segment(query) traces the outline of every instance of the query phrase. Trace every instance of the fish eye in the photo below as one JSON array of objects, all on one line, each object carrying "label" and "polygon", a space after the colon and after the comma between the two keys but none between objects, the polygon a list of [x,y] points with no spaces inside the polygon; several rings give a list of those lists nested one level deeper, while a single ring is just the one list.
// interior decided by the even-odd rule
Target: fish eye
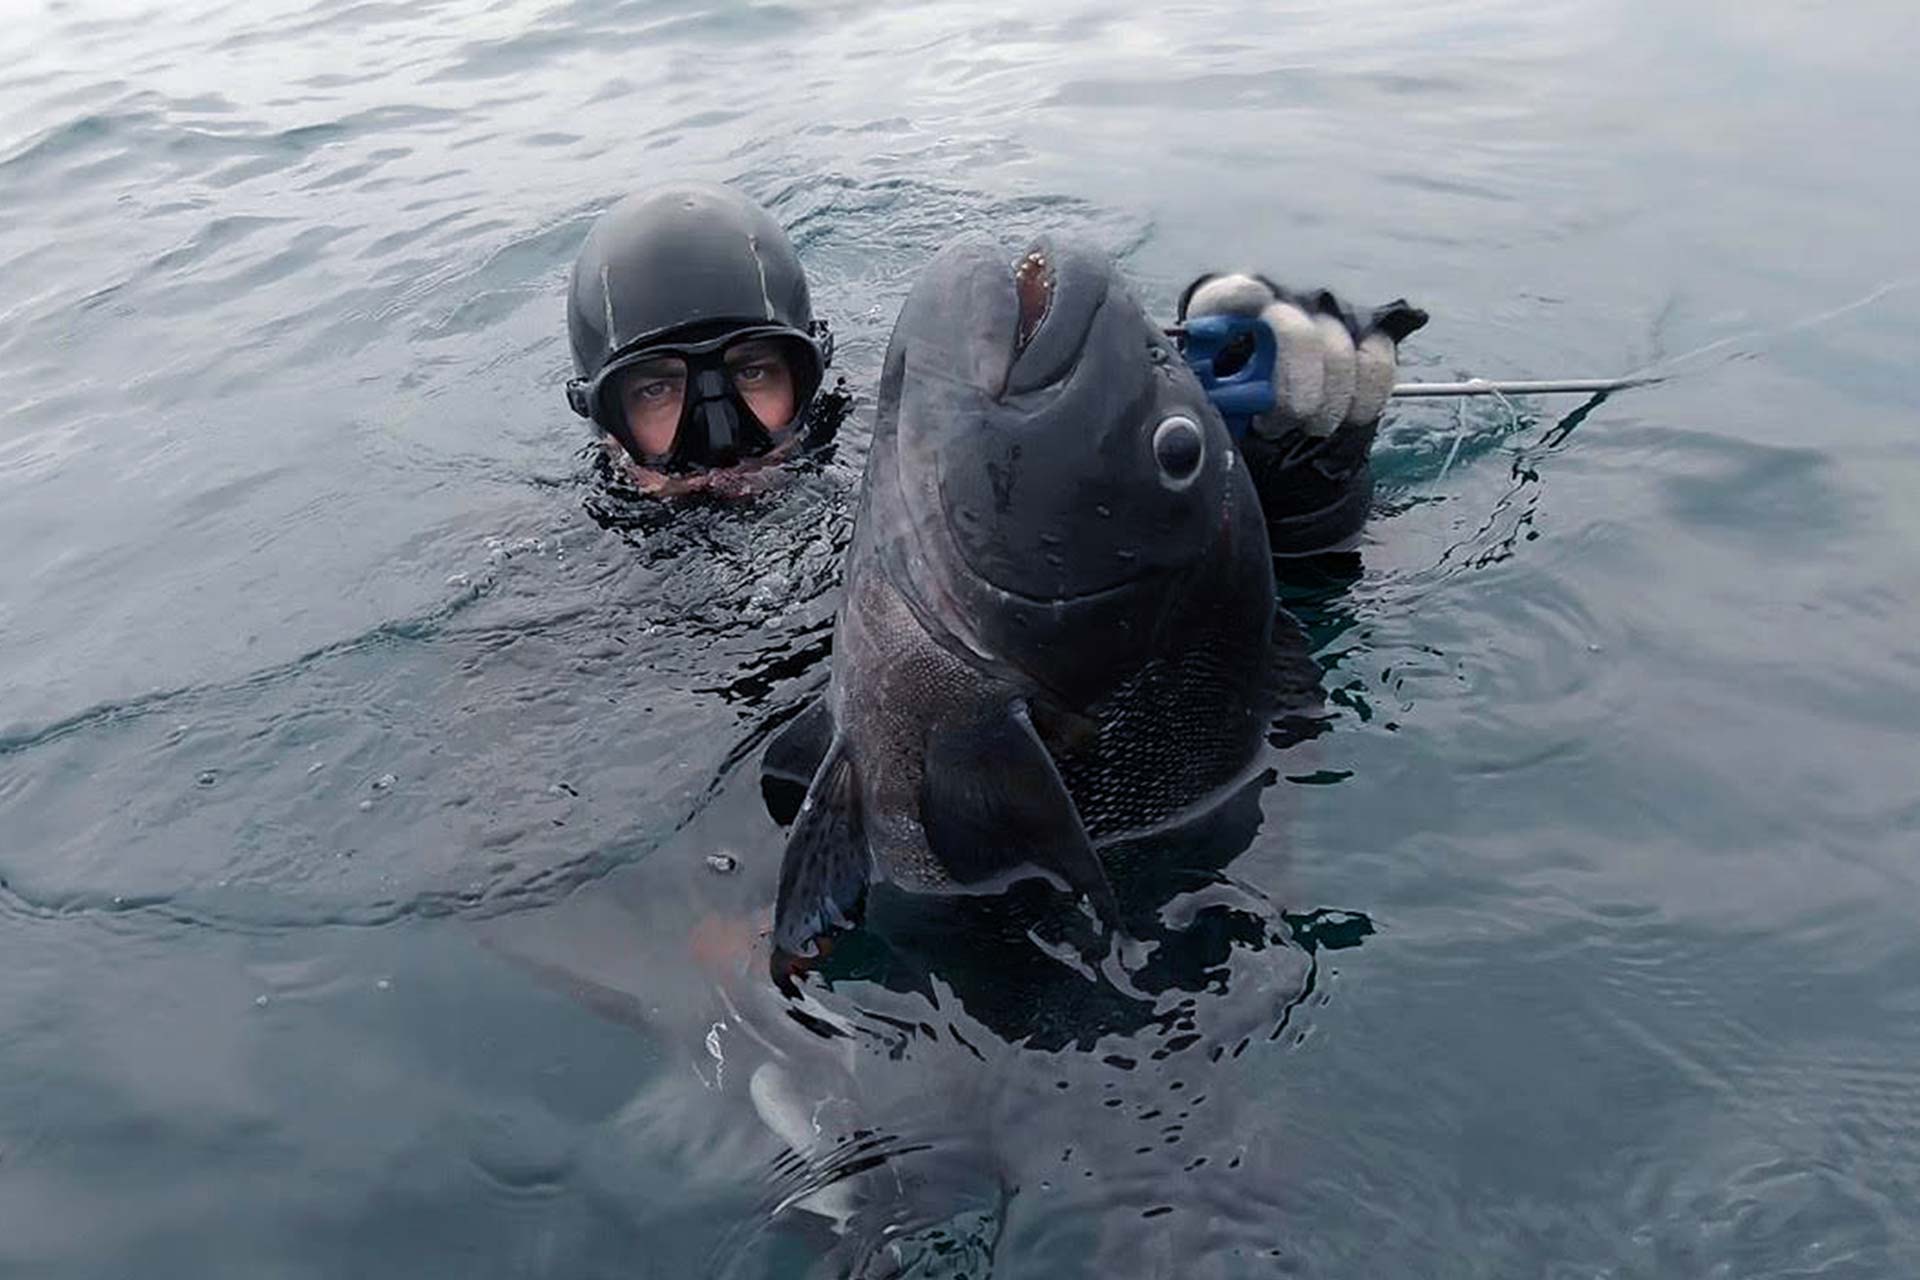
[{"label": "fish eye", "polygon": [[1175,490],[1185,488],[1196,476],[1204,459],[1205,441],[1199,426],[1188,416],[1176,414],[1163,419],[1155,430],[1152,441],[1155,458],[1161,470],[1163,482]]}]

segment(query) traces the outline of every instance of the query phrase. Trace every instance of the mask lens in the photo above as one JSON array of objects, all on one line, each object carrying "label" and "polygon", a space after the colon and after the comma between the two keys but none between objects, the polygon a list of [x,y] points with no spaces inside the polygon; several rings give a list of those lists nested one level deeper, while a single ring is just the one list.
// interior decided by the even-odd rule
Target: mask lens
[{"label": "mask lens", "polygon": [[735,393],[764,429],[771,431],[784,427],[796,416],[802,400],[793,341],[775,337],[746,338],[730,345],[724,352],[724,369]]},{"label": "mask lens", "polygon": [[767,453],[799,419],[818,387],[823,362],[814,343],[789,331],[762,330],[669,342],[638,352],[609,375],[607,386],[621,413],[627,438],[621,441],[641,464],[673,470],[730,466],[741,459]]},{"label": "mask lens", "polygon": [[648,457],[664,457],[672,447],[688,392],[689,374],[687,362],[679,356],[661,355],[647,358],[621,372],[618,393],[628,431],[641,452]]}]

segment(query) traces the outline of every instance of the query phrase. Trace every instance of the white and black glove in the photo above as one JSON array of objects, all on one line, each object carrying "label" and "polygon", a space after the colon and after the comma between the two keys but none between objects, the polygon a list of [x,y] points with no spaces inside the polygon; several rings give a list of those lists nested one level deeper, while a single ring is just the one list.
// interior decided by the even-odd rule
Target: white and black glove
[{"label": "white and black glove", "polygon": [[1363,320],[1328,290],[1297,294],[1253,273],[1211,273],[1198,277],[1181,295],[1178,319],[1217,314],[1261,319],[1277,340],[1274,379],[1277,401],[1274,411],[1255,420],[1254,429],[1271,439],[1295,430],[1323,438],[1343,428],[1368,426],[1378,422],[1395,380],[1397,343],[1426,323],[1428,314],[1400,299],[1385,305]]},{"label": "white and black glove", "polygon": [[1375,433],[1397,375],[1397,343],[1427,323],[1427,313],[1401,299],[1378,308],[1363,320],[1330,292],[1294,293],[1255,273],[1206,273],[1191,283],[1179,298],[1178,319],[1219,314],[1260,319],[1272,331],[1276,345],[1274,373],[1275,408],[1254,418],[1242,447],[1268,520],[1270,540],[1277,556],[1307,554],[1351,543],[1364,523],[1374,489],[1369,457]]}]

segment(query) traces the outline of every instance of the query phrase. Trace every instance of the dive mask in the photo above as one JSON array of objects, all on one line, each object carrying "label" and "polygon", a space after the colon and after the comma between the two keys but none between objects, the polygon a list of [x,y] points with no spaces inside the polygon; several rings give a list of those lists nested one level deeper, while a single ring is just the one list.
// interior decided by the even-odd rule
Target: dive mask
[{"label": "dive mask", "polygon": [[[824,322],[814,321],[805,334],[783,324],[739,327],[700,341],[641,341],[610,359],[595,378],[570,380],[567,388],[570,405],[612,433],[631,456],[645,466],[669,472],[728,467],[745,458],[764,454],[804,416],[831,359],[832,337]],[[782,421],[764,422],[754,408],[757,403],[763,413],[773,405],[788,406]]]}]

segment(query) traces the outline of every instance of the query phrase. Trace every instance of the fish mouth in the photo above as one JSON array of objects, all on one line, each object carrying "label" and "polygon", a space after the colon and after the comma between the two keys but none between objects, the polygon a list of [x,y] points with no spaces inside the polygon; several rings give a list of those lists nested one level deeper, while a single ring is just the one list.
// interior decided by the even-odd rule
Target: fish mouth
[{"label": "fish mouth", "polygon": [[1061,608],[1095,602],[1115,597],[1137,587],[1153,576],[1153,570],[1142,570],[1135,575],[1117,582],[1084,591],[1058,595],[1032,595],[1004,586],[968,568],[968,572],[977,581],[1007,602],[1043,608]]},{"label": "fish mouth", "polygon": [[[933,557],[920,553],[928,571],[909,575],[909,588],[899,592],[926,632],[947,647],[993,665],[1024,671],[1024,665],[987,639],[973,620],[996,608],[1057,615],[1067,610],[1102,604],[1138,588],[1155,574],[1148,568],[1122,581],[1083,591],[1060,594],[1032,594],[1001,585],[972,567],[958,543],[952,542],[950,556]],[[949,526],[943,530],[951,541],[953,532]]]}]

